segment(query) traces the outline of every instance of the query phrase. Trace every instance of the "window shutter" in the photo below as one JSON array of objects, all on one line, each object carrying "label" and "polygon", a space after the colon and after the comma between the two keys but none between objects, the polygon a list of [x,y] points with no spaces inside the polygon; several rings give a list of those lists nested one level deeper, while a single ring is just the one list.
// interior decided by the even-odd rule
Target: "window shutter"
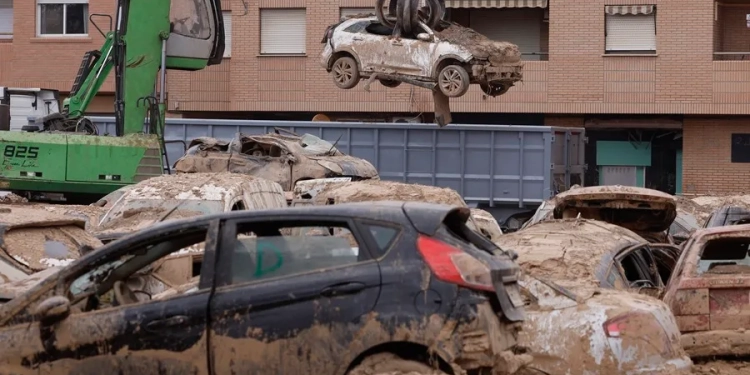
[{"label": "window shutter", "polygon": [[349,16],[351,16],[359,14],[372,14],[376,13],[374,8],[341,8],[340,11],[340,16],[341,18]]},{"label": "window shutter", "polygon": [[261,9],[261,54],[302,54],[306,53],[306,13],[305,9]]},{"label": "window shutter", "polygon": [[642,14],[636,15],[606,15],[606,51],[656,51],[655,17],[654,13],[646,15]]},{"label": "window shutter", "polygon": [[231,57],[232,41],[232,19],[231,12],[226,11],[222,12],[225,32],[225,48],[224,57]]},{"label": "window shutter", "polygon": [[0,0],[0,39],[4,39],[12,37],[13,31],[13,7],[12,0]]},{"label": "window shutter", "polygon": [[[527,9],[490,9],[472,10],[469,17],[470,21],[470,27],[480,33],[495,41],[504,41],[516,44],[522,53],[539,53],[541,49],[541,28],[543,11],[539,9]],[[539,60],[540,56],[527,56],[522,57],[526,60]]]}]

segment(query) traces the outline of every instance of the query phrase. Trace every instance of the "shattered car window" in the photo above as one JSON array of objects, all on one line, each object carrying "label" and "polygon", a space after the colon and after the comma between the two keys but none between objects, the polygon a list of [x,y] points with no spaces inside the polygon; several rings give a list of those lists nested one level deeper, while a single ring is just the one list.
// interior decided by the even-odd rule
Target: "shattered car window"
[{"label": "shattered car window", "polygon": [[354,33],[358,33],[364,31],[367,26],[371,22],[367,21],[361,21],[363,22],[358,22],[351,25],[345,29],[344,30],[345,32]]},{"label": "shattered car window", "polygon": [[54,266],[64,266],[80,257],[80,248],[84,245],[97,247],[94,238],[78,226],[63,226],[61,227],[23,228],[14,229],[6,233],[3,239],[3,248],[16,261],[34,272],[38,272]]},{"label": "shattered car window", "polygon": [[706,273],[713,274],[721,274],[750,273],[750,238],[742,237],[737,238],[718,238],[707,242],[704,247],[698,265],[698,274],[702,274]]},{"label": "shattered car window", "polygon": [[100,224],[101,229],[133,223],[133,224],[147,220],[157,220],[173,208],[179,207],[169,215],[170,219],[189,217],[224,212],[224,205],[222,201],[199,200],[184,200],[170,199],[166,200],[148,199],[130,200],[121,203],[114,207],[105,215]]},{"label": "shattered car window", "polygon": [[231,276],[232,284],[255,281],[263,279],[285,276],[357,263],[360,257],[359,247],[347,228],[335,228],[336,235],[323,235],[267,236],[238,238],[235,243],[232,258],[231,269]]}]

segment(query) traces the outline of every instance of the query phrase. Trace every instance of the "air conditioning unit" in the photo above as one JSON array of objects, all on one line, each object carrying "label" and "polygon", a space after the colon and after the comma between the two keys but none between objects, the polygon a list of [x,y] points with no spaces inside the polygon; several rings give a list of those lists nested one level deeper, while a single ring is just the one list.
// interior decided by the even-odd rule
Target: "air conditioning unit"
[{"label": "air conditioning unit", "polygon": [[415,117],[393,117],[390,122],[397,123],[422,123],[422,119],[419,116]]}]

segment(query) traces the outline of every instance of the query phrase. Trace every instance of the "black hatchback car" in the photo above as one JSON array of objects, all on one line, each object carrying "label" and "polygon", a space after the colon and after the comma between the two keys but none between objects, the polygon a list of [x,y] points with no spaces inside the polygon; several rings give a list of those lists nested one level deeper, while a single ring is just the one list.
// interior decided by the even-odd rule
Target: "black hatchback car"
[{"label": "black hatchback car", "polygon": [[[519,269],[509,254],[491,255],[499,249],[466,226],[470,209],[412,202],[361,203],[253,211],[238,211],[163,223],[108,244],[84,256],[0,307],[0,374],[44,373],[69,374],[350,374],[388,372],[378,366],[411,368],[428,365],[448,375],[473,370],[485,374],[513,374],[523,356],[513,355],[519,327],[524,317],[517,281]],[[135,273],[175,252],[200,243],[205,248],[197,287],[165,298],[139,302],[126,282]],[[310,236],[309,227],[326,228],[329,232]],[[104,297],[114,295],[111,303]]]}]

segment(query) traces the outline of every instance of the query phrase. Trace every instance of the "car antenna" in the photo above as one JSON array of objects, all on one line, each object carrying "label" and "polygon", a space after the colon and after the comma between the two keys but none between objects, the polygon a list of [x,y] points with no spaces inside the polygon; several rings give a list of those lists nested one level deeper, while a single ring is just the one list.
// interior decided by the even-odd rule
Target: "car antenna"
[{"label": "car antenna", "polygon": [[334,143],[330,149],[326,152],[326,155],[332,156],[330,154],[331,152],[336,146],[340,140],[343,135],[343,132]]}]

